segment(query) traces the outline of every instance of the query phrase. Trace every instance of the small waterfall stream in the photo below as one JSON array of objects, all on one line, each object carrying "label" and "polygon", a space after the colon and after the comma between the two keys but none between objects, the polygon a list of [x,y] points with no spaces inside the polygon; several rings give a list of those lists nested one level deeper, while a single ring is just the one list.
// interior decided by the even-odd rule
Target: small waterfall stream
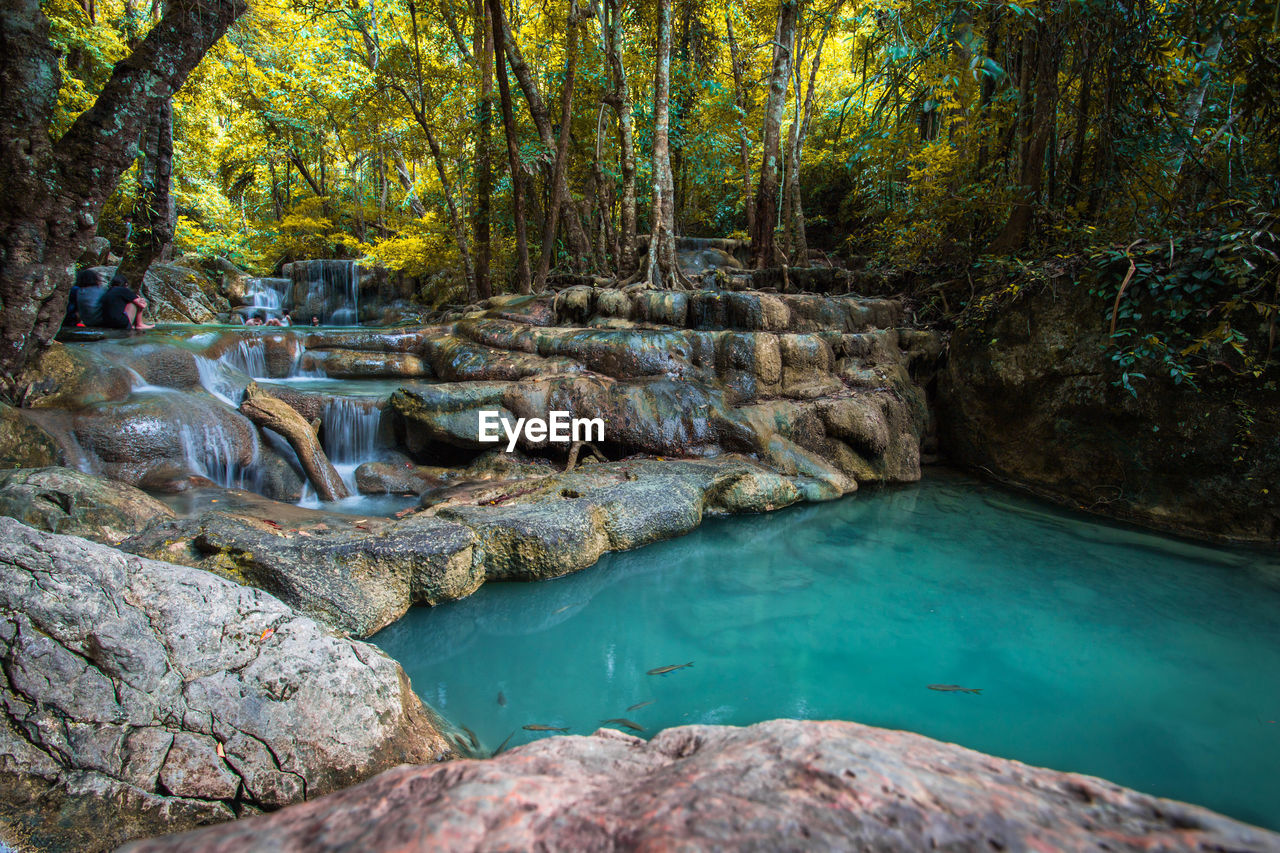
[{"label": "small waterfall stream", "polygon": [[286,278],[249,278],[246,296],[248,311],[245,316],[255,316],[264,321],[282,316],[285,305],[285,297],[291,281]]},{"label": "small waterfall stream", "polygon": [[377,452],[378,435],[382,420],[382,409],[374,403],[346,398],[335,398],[326,405],[321,415],[324,450],[352,494],[356,494],[355,469],[361,464],[375,460]]}]

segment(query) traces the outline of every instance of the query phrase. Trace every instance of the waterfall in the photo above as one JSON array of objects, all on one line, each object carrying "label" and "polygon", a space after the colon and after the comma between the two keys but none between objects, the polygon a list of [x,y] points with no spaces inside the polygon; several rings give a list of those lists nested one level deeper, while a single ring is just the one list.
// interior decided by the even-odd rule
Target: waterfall
[{"label": "waterfall", "polygon": [[252,462],[246,466],[238,464],[235,440],[218,421],[203,421],[199,423],[183,423],[178,430],[186,465],[190,471],[228,488],[246,488],[257,491],[257,460],[261,454],[256,430],[249,431],[253,441],[252,452]]},{"label": "waterfall", "polygon": [[246,296],[248,310],[244,312],[246,316],[257,316],[264,321],[282,316],[284,305],[284,294],[290,283],[289,279],[281,278],[249,278]]},{"label": "waterfall", "polygon": [[292,280],[292,303],[294,322],[300,325],[309,324],[311,317],[318,317],[321,323],[336,325],[359,325],[359,299],[360,269],[357,261],[309,260],[285,265],[284,270]]},{"label": "waterfall", "polygon": [[240,371],[254,379],[268,378],[264,341],[259,337],[254,336],[242,338],[234,349],[227,350],[219,359],[227,366]]},{"label": "waterfall", "polygon": [[375,452],[383,412],[377,405],[347,398],[335,398],[326,405],[321,416],[323,427],[323,447],[333,463],[359,463],[371,460]]},{"label": "waterfall", "polygon": [[337,471],[353,494],[357,492],[354,472],[359,465],[375,458],[383,410],[374,403],[359,401],[347,398],[335,398],[328,403],[321,414],[324,450]]}]

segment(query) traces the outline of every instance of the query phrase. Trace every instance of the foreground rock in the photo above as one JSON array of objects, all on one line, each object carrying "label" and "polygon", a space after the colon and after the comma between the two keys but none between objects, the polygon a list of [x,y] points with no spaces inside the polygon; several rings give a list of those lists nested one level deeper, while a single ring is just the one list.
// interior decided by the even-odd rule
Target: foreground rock
[{"label": "foreground rock", "polygon": [[7,678],[0,690],[5,712],[0,731],[0,838],[25,850],[106,850],[128,839],[218,822],[322,795],[404,762],[427,763],[449,756],[451,750],[397,664],[372,647],[338,638],[260,590],[240,586],[202,571],[145,560],[75,538],[48,534],[0,517],[0,656]]},{"label": "foreground rock", "polygon": [[1280,407],[1260,379],[1200,377],[1200,392],[1153,375],[1145,382],[1135,381],[1136,397],[1118,386],[1119,371],[1108,355],[1108,306],[1081,285],[1065,285],[1029,293],[979,326],[957,330],[951,339],[948,364],[939,378],[939,432],[945,448],[957,461],[1076,507],[1200,537],[1280,543]]},{"label": "foreground rock", "polygon": [[1031,767],[904,732],[882,730],[851,723],[778,720],[746,728],[694,726],[666,730],[648,742],[607,729],[592,736],[547,738],[490,760],[394,769],[355,788],[274,814],[177,837],[143,842],[125,848],[132,853],[238,853],[243,850],[335,851],[705,849],[918,851],[923,850],[1280,850],[1280,835],[1241,824],[1199,807],[1151,797],[1098,779]]},{"label": "foreground rock", "polygon": [[62,467],[0,471],[0,515],[12,517],[32,527],[51,532],[80,536],[109,544],[114,544],[141,531],[153,522],[174,516],[171,510],[140,490],[127,485]]}]

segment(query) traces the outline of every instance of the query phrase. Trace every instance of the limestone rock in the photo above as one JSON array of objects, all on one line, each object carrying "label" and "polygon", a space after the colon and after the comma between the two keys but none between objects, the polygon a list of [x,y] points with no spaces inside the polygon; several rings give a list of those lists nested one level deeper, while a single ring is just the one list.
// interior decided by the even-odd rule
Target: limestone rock
[{"label": "limestone rock", "polygon": [[266,593],[194,569],[150,561],[75,538],[44,533],[0,517],[0,658],[9,677],[0,689],[5,715],[0,724],[0,821],[27,850],[101,850],[135,837],[191,828],[338,790],[397,764],[433,762],[451,754],[430,713],[413,694],[401,668],[375,648],[335,636]]},{"label": "limestone rock", "polygon": [[113,544],[137,533],[156,520],[173,517],[173,511],[137,488],[67,468],[46,467],[0,471],[0,515],[9,516],[41,530],[84,537],[98,541]]},{"label": "limestone rock", "polygon": [[[366,637],[398,619],[415,603],[433,604],[470,595],[484,581],[484,571],[474,558],[475,537],[468,528],[445,520],[422,516],[396,522],[385,519],[368,519],[359,525],[353,517],[302,511],[265,520],[262,511],[209,512],[199,517],[157,525],[121,545],[130,552],[202,568],[271,592],[288,604],[343,631]],[[280,506],[286,513],[294,508]]]},{"label": "limestone rock", "polygon": [[401,767],[326,798],[232,824],[129,846],[128,853],[236,853],[249,848],[285,851],[393,851],[529,849],[776,850],[1039,850],[1182,851],[1221,850],[1280,851],[1280,835],[1239,823],[1199,807],[1152,797],[1095,778],[1031,767],[912,734],[843,722],[776,720],[745,728],[692,726],[664,730],[648,742],[607,728],[592,735],[546,738],[485,761],[457,761],[445,767]]},{"label": "limestone rock", "polygon": [[939,429],[944,448],[956,460],[1075,507],[1203,537],[1280,543],[1280,429],[1280,409],[1275,404],[1275,392],[1246,378],[1201,376],[1198,391],[1151,374],[1134,396],[1116,385],[1119,372],[1106,351],[1108,304],[1090,295],[1083,284],[1026,292],[1021,300],[979,326],[959,329],[952,337],[947,365],[939,378]]}]

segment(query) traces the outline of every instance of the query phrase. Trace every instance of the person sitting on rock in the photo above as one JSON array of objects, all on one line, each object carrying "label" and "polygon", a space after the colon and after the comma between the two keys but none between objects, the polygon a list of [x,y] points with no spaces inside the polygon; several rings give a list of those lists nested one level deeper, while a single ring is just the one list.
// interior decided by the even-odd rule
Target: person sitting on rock
[{"label": "person sitting on rock", "polygon": [[84,327],[85,323],[81,319],[79,309],[79,293],[82,288],[93,287],[101,290],[99,277],[89,269],[83,269],[77,275],[75,283],[71,289],[66,308],[63,325],[65,327]]},{"label": "person sitting on rock", "polygon": [[101,327],[103,323],[103,305],[107,290],[102,285],[102,279],[99,272],[91,268],[81,270],[72,291],[80,324],[91,327]]},{"label": "person sitting on rock", "polygon": [[102,300],[102,325],[110,328],[140,330],[152,329],[155,325],[142,322],[142,314],[148,305],[147,301],[129,288],[126,278],[117,272],[112,281],[112,285],[106,292]]}]

